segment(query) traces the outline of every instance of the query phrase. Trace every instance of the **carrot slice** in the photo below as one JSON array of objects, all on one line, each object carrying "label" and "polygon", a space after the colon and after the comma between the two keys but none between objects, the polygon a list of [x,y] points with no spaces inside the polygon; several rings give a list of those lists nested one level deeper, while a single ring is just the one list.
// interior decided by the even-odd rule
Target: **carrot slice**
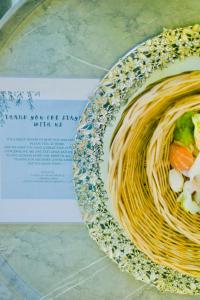
[{"label": "carrot slice", "polygon": [[173,142],[170,146],[169,158],[171,166],[177,170],[181,172],[190,169],[194,161],[194,158],[191,152],[186,148],[178,145],[174,143]]}]

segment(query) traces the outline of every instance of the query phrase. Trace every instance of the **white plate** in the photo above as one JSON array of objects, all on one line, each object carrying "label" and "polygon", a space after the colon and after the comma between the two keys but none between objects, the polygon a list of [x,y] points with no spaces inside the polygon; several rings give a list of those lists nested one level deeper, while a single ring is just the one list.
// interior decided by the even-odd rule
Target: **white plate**
[{"label": "white plate", "polygon": [[196,278],[185,275],[166,267],[164,267],[153,262],[145,255],[135,247],[117,221],[114,216],[112,208],[107,192],[107,181],[108,157],[111,138],[123,112],[130,100],[148,86],[147,85],[167,76],[174,75],[185,71],[200,70],[200,25],[172,30],[166,30],[160,35],[145,42],[132,50],[115,65],[101,82],[83,114],[81,122],[78,129],[74,151],[74,179],[76,192],[82,212],[83,218],[88,227],[91,236],[108,256],[117,263],[122,270],[130,273],[136,278],[153,285],[161,290],[185,294],[200,294],[200,278]]}]

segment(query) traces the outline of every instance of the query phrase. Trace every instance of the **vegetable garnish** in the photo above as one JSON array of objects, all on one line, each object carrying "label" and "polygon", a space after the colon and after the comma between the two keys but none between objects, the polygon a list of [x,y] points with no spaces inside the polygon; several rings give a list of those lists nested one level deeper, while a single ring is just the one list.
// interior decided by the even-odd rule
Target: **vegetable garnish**
[{"label": "vegetable garnish", "polygon": [[177,193],[182,191],[183,189],[184,182],[184,178],[182,174],[178,171],[174,169],[173,169],[169,171],[169,181],[170,187],[171,187],[173,191]]},{"label": "vegetable garnish", "polygon": [[198,149],[199,151],[200,149],[200,114],[194,114],[194,117],[193,115],[192,119],[194,126],[194,137],[196,145],[196,146]]},{"label": "vegetable garnish", "polygon": [[170,146],[170,152],[169,157],[171,166],[175,169],[181,172],[189,169],[192,165],[194,161],[194,158],[191,151],[184,147],[178,145],[174,143],[173,142]]},{"label": "vegetable garnish", "polygon": [[174,139],[170,146],[169,157],[170,163],[172,168],[169,172],[169,184],[172,190],[176,193],[180,193],[177,199],[177,201],[181,203],[182,208],[186,211],[192,214],[200,213],[200,146],[200,114],[192,112],[187,112],[177,120],[176,125],[174,132]]},{"label": "vegetable garnish", "polygon": [[176,126],[174,132],[174,140],[178,142],[178,144],[183,145],[181,146],[190,147],[193,143],[194,145],[194,126],[192,118],[194,114],[193,112],[187,112],[181,116],[176,122]]},{"label": "vegetable garnish", "polygon": [[180,196],[179,196],[177,200],[180,202],[181,202],[181,206],[182,206],[184,210],[193,214],[200,212],[200,207],[196,201],[195,202],[195,197],[192,195],[195,195],[196,190],[195,190],[191,181],[186,181],[184,185],[183,191]]}]

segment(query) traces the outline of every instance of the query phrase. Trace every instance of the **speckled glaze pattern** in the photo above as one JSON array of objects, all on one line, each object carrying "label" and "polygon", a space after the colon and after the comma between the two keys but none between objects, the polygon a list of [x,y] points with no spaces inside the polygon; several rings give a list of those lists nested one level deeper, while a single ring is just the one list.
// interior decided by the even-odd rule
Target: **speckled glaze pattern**
[{"label": "speckled glaze pattern", "polygon": [[200,25],[196,24],[197,25],[171,30],[164,29],[163,33],[143,43],[131,51],[116,64],[108,73],[100,83],[95,93],[84,112],[78,128],[74,149],[74,163],[73,165],[75,189],[84,220],[88,228],[90,236],[96,241],[98,245],[112,260],[116,262],[121,270],[131,273],[136,279],[141,280],[156,287],[160,290],[183,294],[200,295],[200,278],[189,277],[174,270],[154,263],[135,246],[130,240],[124,231],[116,221],[108,210],[107,205],[109,200],[100,172],[100,164],[103,158],[103,138],[107,127],[111,124],[120,108],[126,105],[130,95],[133,91],[137,91],[155,70],[165,68],[168,64],[189,56],[200,56]]}]

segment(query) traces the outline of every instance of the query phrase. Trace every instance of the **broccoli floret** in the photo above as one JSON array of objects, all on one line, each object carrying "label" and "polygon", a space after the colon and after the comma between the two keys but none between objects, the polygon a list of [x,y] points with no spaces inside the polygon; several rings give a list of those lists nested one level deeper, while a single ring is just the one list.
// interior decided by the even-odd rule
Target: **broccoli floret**
[{"label": "broccoli floret", "polygon": [[187,112],[181,116],[176,122],[176,126],[174,132],[174,140],[178,142],[182,145],[187,147],[192,144],[194,144],[194,125],[192,121],[192,118],[194,114],[193,112]]}]

